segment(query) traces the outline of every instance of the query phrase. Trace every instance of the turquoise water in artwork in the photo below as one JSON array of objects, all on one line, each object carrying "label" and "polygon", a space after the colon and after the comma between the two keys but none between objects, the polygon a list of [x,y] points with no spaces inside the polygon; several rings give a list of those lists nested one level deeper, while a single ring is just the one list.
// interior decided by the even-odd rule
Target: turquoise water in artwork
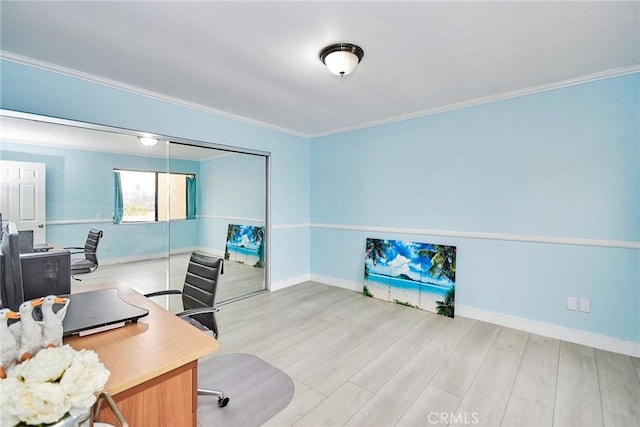
[{"label": "turquoise water in artwork", "polygon": [[452,246],[438,245],[415,242],[409,242],[368,238],[366,244],[364,286],[364,293],[378,299],[393,302],[447,315],[453,317],[452,305],[443,305],[450,290],[454,289],[455,283],[456,248]]},{"label": "turquoise water in artwork", "polygon": [[264,235],[264,227],[248,226],[230,224],[228,228],[226,248],[225,259],[255,267],[262,267],[264,262],[262,247]]},{"label": "turquoise water in artwork", "polygon": [[230,260],[243,263],[249,265],[253,266],[260,260],[260,256],[258,248],[254,249],[249,248],[241,246],[237,246],[227,242],[227,251],[229,254]]},{"label": "turquoise water in artwork", "polygon": [[453,285],[449,286],[445,286],[437,284],[420,282],[394,277],[370,273],[369,273],[367,282],[376,282],[379,284],[406,291],[424,292],[430,294],[435,297],[443,299],[446,297],[447,292]]}]

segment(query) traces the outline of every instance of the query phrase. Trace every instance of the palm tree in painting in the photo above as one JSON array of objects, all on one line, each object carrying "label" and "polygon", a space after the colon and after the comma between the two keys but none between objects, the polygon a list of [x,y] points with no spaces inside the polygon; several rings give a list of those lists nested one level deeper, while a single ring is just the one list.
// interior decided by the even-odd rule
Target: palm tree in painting
[{"label": "palm tree in painting", "polygon": [[250,227],[249,237],[251,241],[256,243],[257,244],[261,243],[263,240],[264,232],[262,227]]},{"label": "palm tree in painting", "polygon": [[[232,224],[229,224],[228,228],[226,241],[227,243],[236,241],[236,239],[240,236],[241,230],[241,226]],[[225,260],[229,260],[230,258],[230,254],[228,250],[228,245],[226,245],[225,252],[225,257],[224,255]]]},{"label": "palm tree in painting", "polygon": [[249,237],[251,241],[257,245],[258,251],[258,260],[254,266],[254,267],[263,268],[264,254],[263,247],[264,231],[263,227],[254,227],[256,226],[250,228]]},{"label": "palm tree in painting", "polygon": [[367,245],[365,259],[371,259],[373,265],[376,265],[376,261],[385,256],[386,249],[389,247],[389,243],[387,241],[379,239],[367,239]]},{"label": "palm tree in painting", "polygon": [[455,295],[455,285],[448,290],[446,295],[444,301],[436,301],[436,314],[443,315],[452,318],[454,317]]},{"label": "palm tree in painting", "polygon": [[241,232],[241,226],[239,225],[230,224],[228,228],[227,237],[227,242],[232,242],[236,241]]},{"label": "palm tree in painting", "polygon": [[431,266],[428,271],[430,275],[436,278],[440,278],[443,276],[447,277],[450,281],[455,282],[456,260],[456,246],[434,245],[432,249],[421,249],[418,253],[419,256],[428,256],[431,260]]}]

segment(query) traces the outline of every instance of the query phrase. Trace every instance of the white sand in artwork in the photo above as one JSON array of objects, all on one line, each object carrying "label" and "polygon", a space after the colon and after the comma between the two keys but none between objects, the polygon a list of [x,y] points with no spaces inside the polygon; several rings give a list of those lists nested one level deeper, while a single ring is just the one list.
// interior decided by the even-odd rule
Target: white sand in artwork
[{"label": "white sand in artwork", "polygon": [[420,296],[420,303],[418,304],[421,309],[432,312],[436,313],[436,301],[443,301],[445,297],[438,297],[432,294],[424,292]]},{"label": "white sand in artwork", "polygon": [[436,301],[444,301],[445,296],[423,291],[421,292],[415,289],[409,289],[386,285],[377,281],[372,281],[365,279],[364,284],[373,296],[375,298],[391,302],[395,300],[404,303],[408,303],[421,309],[431,312],[436,313]]},{"label": "white sand in artwork", "polygon": [[368,289],[371,294],[372,294],[374,298],[380,299],[385,301],[389,301],[389,286],[375,281],[370,281],[365,279],[364,284]]},{"label": "white sand in artwork", "polygon": [[420,301],[420,292],[417,290],[413,290],[395,287],[390,287],[390,301],[392,302],[396,300],[402,303],[408,303],[414,306],[418,306]]}]

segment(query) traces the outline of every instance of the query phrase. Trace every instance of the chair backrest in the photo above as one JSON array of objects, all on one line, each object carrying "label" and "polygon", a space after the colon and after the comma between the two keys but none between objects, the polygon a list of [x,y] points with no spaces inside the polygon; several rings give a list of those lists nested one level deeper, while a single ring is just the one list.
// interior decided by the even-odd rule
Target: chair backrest
[{"label": "chair backrest", "polygon": [[[217,288],[220,277],[223,267],[223,259],[205,255],[193,252],[191,255],[189,262],[182,294],[182,298],[183,306],[185,310],[196,308],[209,307],[214,307]],[[193,318],[212,331],[217,335],[217,327],[213,313],[206,313],[204,314],[194,315]]]},{"label": "chair backrest", "polygon": [[97,266],[98,265],[97,252],[99,242],[103,235],[103,231],[90,228],[87,239],[84,248],[85,254],[85,258],[93,263]]}]

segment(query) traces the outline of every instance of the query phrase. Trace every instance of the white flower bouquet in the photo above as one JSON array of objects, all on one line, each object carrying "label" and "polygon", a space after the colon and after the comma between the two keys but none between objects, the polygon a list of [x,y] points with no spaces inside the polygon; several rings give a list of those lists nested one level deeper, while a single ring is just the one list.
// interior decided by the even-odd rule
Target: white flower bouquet
[{"label": "white flower bouquet", "polygon": [[78,351],[69,346],[42,349],[32,358],[10,369],[6,378],[0,381],[0,427],[18,425],[16,424],[37,425],[56,423],[66,416],[77,417],[88,413],[96,400],[95,393],[103,389],[109,377],[110,373],[99,360],[96,353],[85,349]]}]

